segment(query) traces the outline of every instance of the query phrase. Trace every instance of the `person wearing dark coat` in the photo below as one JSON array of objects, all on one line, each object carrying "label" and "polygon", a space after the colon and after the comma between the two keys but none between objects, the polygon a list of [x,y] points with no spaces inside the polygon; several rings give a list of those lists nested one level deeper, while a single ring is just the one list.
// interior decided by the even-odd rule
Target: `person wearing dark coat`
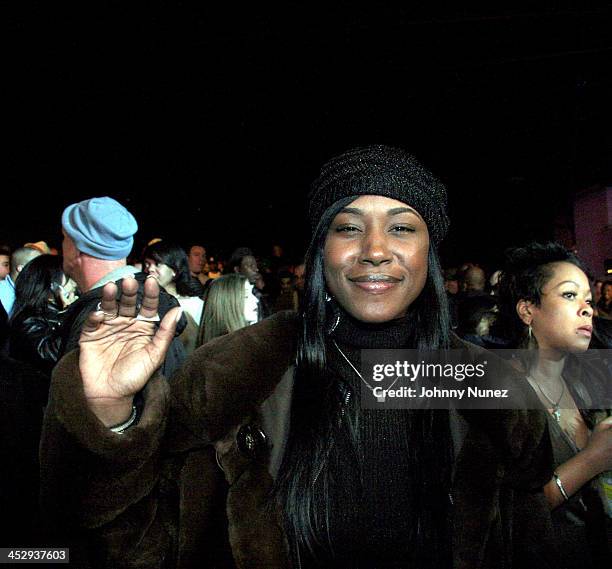
[{"label": "person wearing dark coat", "polygon": [[2,304],[0,302],[0,355],[7,356],[9,347],[8,342],[10,330],[8,322],[8,316]]},{"label": "person wearing dark coat", "polygon": [[[173,567],[196,568],[264,567],[274,569],[289,566],[286,538],[277,514],[271,515],[267,499],[277,477],[288,436],[297,332],[301,321],[295,313],[283,312],[252,326],[212,341],[195,352],[170,383],[158,373],[146,385],[144,410],[138,424],[120,436],[106,428],[87,407],[81,386],[77,350],[65,357],[55,371],[42,448],[44,510],[55,523],[78,533],[73,552],[90,550],[89,554],[101,567],[164,567],[163,559]],[[513,411],[506,414],[480,413],[453,416],[453,429],[457,450],[454,480],[456,567],[521,567],[513,555],[541,555],[549,539],[550,519],[541,488],[550,477],[550,448],[542,438],[546,428],[544,417],[538,413]],[[456,340],[457,344],[476,354],[479,349]],[[554,553],[541,567],[554,567]],[[75,465],[89,465],[87,472],[75,469]],[[513,515],[522,521],[517,527],[512,524]]]},{"label": "person wearing dark coat", "polygon": [[47,255],[41,255],[25,265],[16,284],[16,299],[10,322],[10,356],[17,360],[30,363],[49,376],[59,357],[60,349],[59,331],[68,299],[64,291],[68,280],[62,269],[62,257]]},{"label": "person wearing dark coat", "polygon": [[[197,350],[169,382],[157,370],[174,335],[177,310],[168,311],[157,331],[149,320],[157,314],[159,290],[156,281],[146,280],[141,310],[134,306],[132,280],[104,286],[101,310],[90,315],[83,328],[79,350],[67,354],[55,369],[41,447],[43,509],[55,526],[69,529],[82,566],[171,568],[397,567],[454,568],[562,567],[552,546],[550,513],[542,488],[551,476],[551,451],[545,415],[519,375],[502,361],[451,334],[436,249],[448,228],[445,187],[404,150],[375,146],[350,150],[325,165],[309,199],[313,238],[307,259],[306,312],[301,315],[280,313],[252,326],[214,340]],[[515,384],[513,407],[503,410],[388,409],[368,410],[362,404],[372,390],[358,370],[362,348],[460,349],[465,363],[487,357],[496,370],[495,378]],[[141,412],[134,405],[134,394],[144,392]]]},{"label": "person wearing dark coat", "polygon": [[606,536],[606,518],[600,493],[598,476],[612,469],[612,418],[606,416],[606,409],[612,409],[612,400],[609,396],[610,374],[605,356],[589,349],[592,342],[594,302],[586,269],[578,257],[560,244],[534,242],[506,250],[506,260],[499,285],[500,320],[513,347],[524,348],[516,353],[512,363],[526,376],[526,382],[540,400],[541,408],[546,409],[553,454],[554,473],[543,489],[550,505],[558,549],[566,567],[575,569],[612,565],[612,554],[607,542],[612,540],[612,531]]},{"label": "person wearing dark coat", "polygon": [[49,376],[30,364],[12,359],[4,356],[0,356],[0,510],[3,518],[2,543],[4,547],[39,547],[45,543],[39,508],[39,462],[38,453],[44,408],[46,404],[49,387]]}]

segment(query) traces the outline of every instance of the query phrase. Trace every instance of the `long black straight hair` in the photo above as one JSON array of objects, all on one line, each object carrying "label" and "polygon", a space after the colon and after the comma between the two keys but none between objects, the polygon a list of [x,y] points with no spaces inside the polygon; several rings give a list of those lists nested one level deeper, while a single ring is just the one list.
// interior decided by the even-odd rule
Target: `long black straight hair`
[{"label": "long black straight hair", "polygon": [[[324,212],[317,226],[305,259],[306,271],[302,324],[298,340],[290,430],[287,445],[275,487],[275,498],[281,510],[293,560],[298,567],[303,553],[314,558],[321,549],[329,551],[331,547],[328,537],[330,512],[327,492],[329,485],[327,465],[331,446],[339,431],[342,403],[342,394],[326,369],[327,365],[326,335],[333,303],[326,302],[326,285],[324,273],[324,249],[329,227],[337,214],[359,196],[351,196],[337,201]],[[416,349],[443,349],[450,345],[450,320],[442,273],[435,247],[430,244],[428,256],[428,272],[426,282],[422,292],[409,309],[413,329],[412,347]],[[433,421],[439,421],[440,413],[433,411],[418,411],[418,429],[410,431],[420,438],[415,448],[441,448],[443,441],[432,440],[439,429],[434,429]],[[436,469],[443,478],[449,478],[450,468],[446,473],[444,461],[437,457],[437,464],[423,465],[426,472]],[[414,519],[420,521],[419,512],[409,512]],[[416,461],[421,459],[431,462],[430,458],[417,456]],[[323,496],[316,496],[322,487]],[[443,420],[447,426],[448,420],[446,415]]]}]

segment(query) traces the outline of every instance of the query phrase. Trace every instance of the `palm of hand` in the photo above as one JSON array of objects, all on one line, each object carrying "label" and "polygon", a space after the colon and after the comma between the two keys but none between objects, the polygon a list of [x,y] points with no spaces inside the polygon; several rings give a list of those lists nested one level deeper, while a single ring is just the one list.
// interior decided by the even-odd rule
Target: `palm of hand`
[{"label": "palm of hand", "polygon": [[86,398],[90,400],[103,399],[119,399],[131,396],[140,391],[162,362],[164,354],[154,342],[155,327],[153,323],[126,317],[118,317],[109,322],[103,322],[97,330],[83,330],[80,341],[80,368]]},{"label": "palm of hand", "polygon": [[99,408],[121,405],[127,400],[131,403],[131,398],[142,389],[162,363],[172,340],[180,313],[180,308],[173,308],[165,315],[158,328],[154,322],[158,322],[159,286],[155,279],[145,280],[141,307],[137,307],[138,282],[132,278],[125,278],[121,285],[121,293],[117,300],[117,286],[111,282],[104,286],[99,310],[90,314],[83,328],[79,342],[80,347],[79,364],[85,395],[91,406]]}]

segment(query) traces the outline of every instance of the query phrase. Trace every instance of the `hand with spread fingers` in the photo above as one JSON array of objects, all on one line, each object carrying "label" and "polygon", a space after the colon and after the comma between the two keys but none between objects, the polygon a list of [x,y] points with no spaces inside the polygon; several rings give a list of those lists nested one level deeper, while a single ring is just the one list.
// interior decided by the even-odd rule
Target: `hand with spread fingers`
[{"label": "hand with spread fingers", "polygon": [[117,287],[115,283],[109,283],[104,286],[99,310],[90,314],[83,328],[79,342],[80,347],[79,366],[84,387],[85,396],[92,411],[107,427],[124,421],[130,416],[134,395],[140,391],[161,365],[174,336],[176,326],[181,314],[181,309],[176,307],[168,311],[156,330],[159,295],[159,284],[153,277],[145,280],[142,304],[138,312],[137,302],[138,282],[133,278],[127,278],[122,281],[120,298],[117,302]]}]

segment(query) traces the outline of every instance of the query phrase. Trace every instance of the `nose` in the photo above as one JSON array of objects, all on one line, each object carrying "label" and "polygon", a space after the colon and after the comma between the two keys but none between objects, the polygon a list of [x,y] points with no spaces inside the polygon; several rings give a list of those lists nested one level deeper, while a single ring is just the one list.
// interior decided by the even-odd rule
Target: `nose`
[{"label": "nose", "polygon": [[593,314],[594,311],[592,306],[585,301],[581,307],[580,310],[580,315],[592,318]]},{"label": "nose", "polygon": [[362,244],[360,259],[360,263],[378,266],[382,264],[386,264],[391,262],[393,257],[389,244],[388,237],[383,230],[373,229],[365,234]]}]

